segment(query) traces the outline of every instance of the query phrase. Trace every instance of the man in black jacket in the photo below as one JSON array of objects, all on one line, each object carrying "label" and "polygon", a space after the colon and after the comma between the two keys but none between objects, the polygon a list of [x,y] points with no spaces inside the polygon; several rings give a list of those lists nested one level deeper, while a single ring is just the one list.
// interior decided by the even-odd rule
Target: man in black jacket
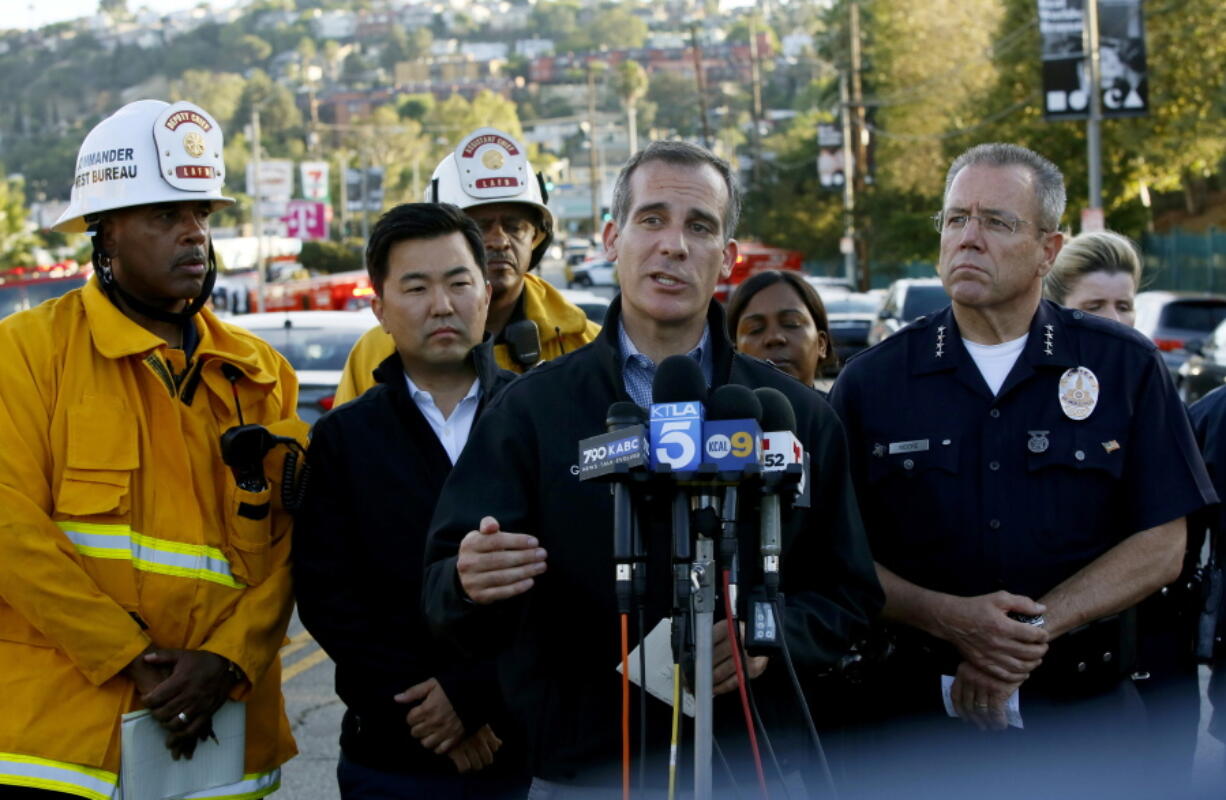
[{"label": "man in black jacket", "polygon": [[[580,481],[576,457],[578,441],[601,432],[610,403],[629,400],[648,406],[655,365],[671,354],[688,354],[698,362],[709,385],[771,386],[785,393],[796,410],[799,438],[812,456],[812,508],[784,514],[782,587],[787,597],[785,627],[794,658],[805,668],[828,666],[842,655],[850,639],[863,631],[882,601],[851,488],[841,425],[819,395],[764,362],[734,353],[724,332],[723,310],[711,300],[717,278],[729,272],[738,252],[733,233],[740,206],[729,165],[700,148],[680,142],[655,142],[627,162],[614,193],[614,218],[604,232],[606,256],[617,262],[621,291],[596,342],[526,373],[492,403],[443,491],[428,540],[423,608],[432,627],[463,643],[503,647],[498,670],[507,702],[529,733],[533,797],[618,797],[617,759],[619,730],[618,621],[614,593],[609,487]],[[747,671],[785,773],[803,768],[809,752],[780,745],[798,730],[800,704],[789,687],[782,659],[753,658]],[[642,533],[648,555],[645,631],[670,612],[668,497],[647,498]],[[717,737],[728,760],[743,763],[744,744],[726,646],[714,656]],[[651,698],[647,701],[648,781],[657,787],[666,780],[670,709]],[[742,543],[741,565],[757,563],[751,534]],[[631,625],[632,644],[643,635]]]},{"label": "man in black jacket", "polygon": [[424,203],[396,206],[375,225],[366,251],[367,268],[376,291],[373,311],[396,342],[396,352],[375,370],[380,383],[358,399],[333,411],[316,424],[309,453],[310,489],[295,528],[293,562],[299,612],[306,627],[336,663],[336,690],[347,706],[342,726],[338,781],[344,798],[457,797],[522,798],[527,784],[518,774],[522,761],[499,745],[509,732],[498,716],[502,705],[491,663],[472,661],[430,635],[417,606],[422,549],[434,503],[473,423],[491,396],[515,375],[495,367],[488,343],[481,344],[490,291],[485,278],[483,244],[478,226],[453,205]]}]

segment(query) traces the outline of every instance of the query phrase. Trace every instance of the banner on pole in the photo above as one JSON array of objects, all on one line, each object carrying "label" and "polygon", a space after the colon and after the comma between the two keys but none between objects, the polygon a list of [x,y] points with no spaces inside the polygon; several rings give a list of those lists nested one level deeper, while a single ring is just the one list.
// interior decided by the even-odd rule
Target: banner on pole
[{"label": "banner on pole", "polygon": [[[1084,32],[1084,3],[1094,0],[1037,0],[1042,52],[1042,74],[1045,117],[1050,120],[1085,119],[1089,112],[1089,66],[1085,51]],[[1148,113],[1148,94],[1144,23],[1141,0],[1098,0],[1100,84],[1103,118],[1138,116]]]},{"label": "banner on pole", "polygon": [[819,123],[817,136],[818,144],[818,153],[817,166],[820,188],[828,190],[841,190],[844,184],[843,136],[841,126],[833,123]]},{"label": "banner on pole", "polygon": [[329,164],[325,161],[305,161],[300,163],[300,177],[302,188],[302,195],[304,199],[317,202],[328,203],[330,199],[329,184]]},{"label": "banner on pole", "polygon": [[318,240],[327,238],[328,230],[329,207],[325,203],[302,200],[291,200],[288,205],[286,213],[281,220],[285,224],[286,237],[306,240]]},{"label": "banner on pole", "polygon": [[[382,210],[383,202],[383,181],[384,171],[382,167],[372,167],[365,170],[366,180],[363,186],[363,170],[351,168],[346,170],[346,210],[351,212],[372,211],[378,212]],[[365,196],[362,195],[365,188]]]},{"label": "banner on pole", "polygon": [[[294,162],[282,159],[265,159],[260,162],[259,189],[260,199],[269,200],[287,201],[292,197],[294,184]],[[254,163],[249,161],[247,169],[247,193],[255,197],[256,191]]]}]

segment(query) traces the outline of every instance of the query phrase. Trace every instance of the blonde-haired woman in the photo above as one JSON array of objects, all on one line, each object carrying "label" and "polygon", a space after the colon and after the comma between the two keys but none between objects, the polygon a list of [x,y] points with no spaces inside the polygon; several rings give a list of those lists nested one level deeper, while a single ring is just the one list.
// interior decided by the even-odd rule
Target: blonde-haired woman
[{"label": "blonde-haired woman", "polygon": [[1142,266],[1139,250],[1131,239],[1112,231],[1085,232],[1073,238],[1062,248],[1051,270],[1044,279],[1044,294],[1047,299],[1067,307],[1115,320],[1130,327],[1135,325],[1134,299],[1140,284]]}]

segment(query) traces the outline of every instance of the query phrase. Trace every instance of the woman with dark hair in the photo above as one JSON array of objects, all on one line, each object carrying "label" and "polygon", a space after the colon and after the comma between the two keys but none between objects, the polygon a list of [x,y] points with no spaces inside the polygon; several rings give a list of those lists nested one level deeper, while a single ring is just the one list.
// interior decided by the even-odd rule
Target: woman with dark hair
[{"label": "woman with dark hair", "polygon": [[768,361],[807,385],[813,386],[825,364],[835,361],[826,312],[817,291],[798,273],[785,271],[768,270],[755,274],[739,286],[727,306],[727,331],[739,351]]}]

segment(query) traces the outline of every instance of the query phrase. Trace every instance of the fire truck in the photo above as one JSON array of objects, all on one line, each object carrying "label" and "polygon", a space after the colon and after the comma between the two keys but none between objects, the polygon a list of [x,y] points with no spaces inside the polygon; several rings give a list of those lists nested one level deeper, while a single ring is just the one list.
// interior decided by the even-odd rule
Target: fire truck
[{"label": "fire truck", "polygon": [[296,280],[265,284],[265,311],[316,310],[356,310],[369,307],[374,294],[367,272],[363,269]]},{"label": "fire truck", "polygon": [[84,285],[92,273],[92,265],[79,265],[74,259],[54,264],[13,268],[0,271],[0,318],[33,307]]},{"label": "fire truck", "polygon": [[767,270],[784,270],[803,272],[803,254],[797,251],[768,246],[756,241],[740,241],[738,256],[727,281],[717,284],[715,294],[717,300],[724,303],[729,299],[737,286],[756,273]]}]

